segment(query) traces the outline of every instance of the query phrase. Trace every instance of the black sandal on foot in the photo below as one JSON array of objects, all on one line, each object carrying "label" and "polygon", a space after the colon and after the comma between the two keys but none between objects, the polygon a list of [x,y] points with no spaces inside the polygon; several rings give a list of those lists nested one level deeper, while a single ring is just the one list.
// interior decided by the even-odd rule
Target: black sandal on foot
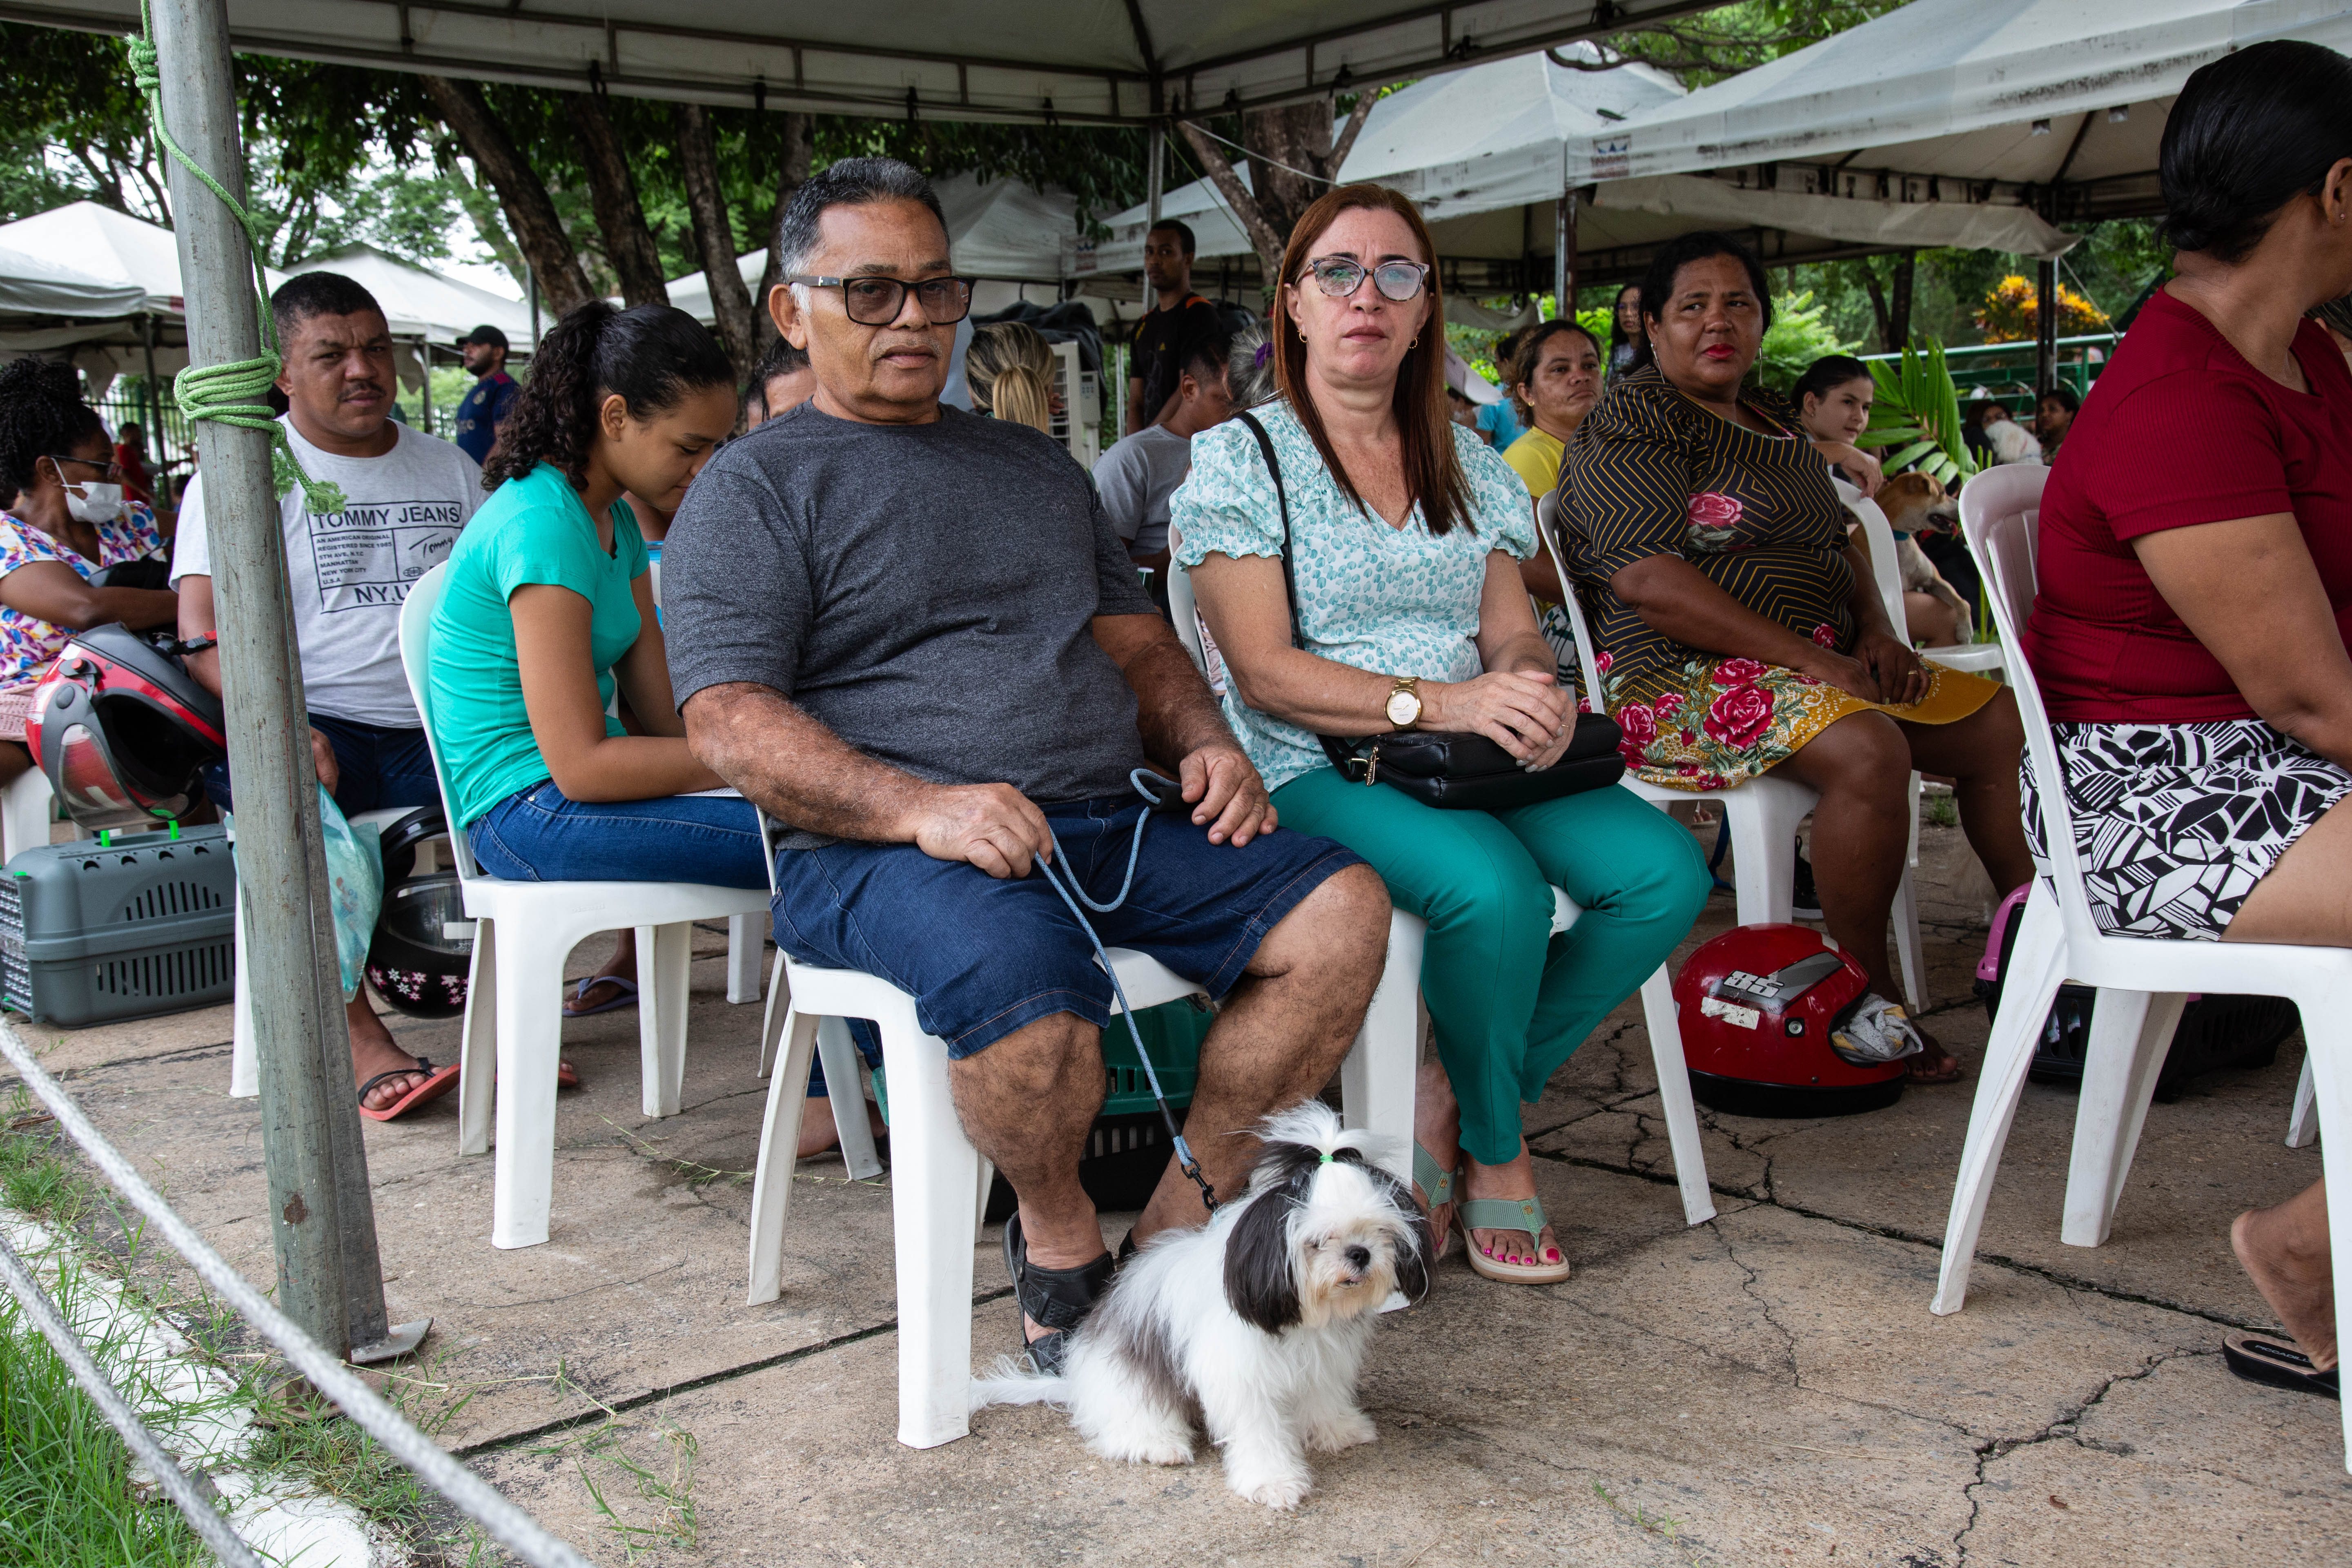
[{"label": "black sandal on foot", "polygon": [[2290,1343],[2258,1335],[2242,1334],[2225,1337],[2222,1350],[2230,1371],[2241,1380],[2340,1400],[2339,1369],[2315,1370],[2310,1359]]},{"label": "black sandal on foot", "polygon": [[1084,1266],[1061,1270],[1028,1263],[1018,1212],[1006,1220],[1003,1234],[1004,1262],[1019,1304],[1028,1318],[1049,1331],[1032,1342],[1025,1340],[1022,1347],[1042,1375],[1053,1376],[1061,1373],[1069,1331],[1082,1322],[1110,1282],[1116,1265],[1108,1250]]}]

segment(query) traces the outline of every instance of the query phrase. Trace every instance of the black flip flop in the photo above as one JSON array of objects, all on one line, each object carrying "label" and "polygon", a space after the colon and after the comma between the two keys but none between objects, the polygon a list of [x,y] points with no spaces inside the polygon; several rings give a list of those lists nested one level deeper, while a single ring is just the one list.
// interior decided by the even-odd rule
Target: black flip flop
[{"label": "black flip flop", "polygon": [[1003,1243],[1005,1264],[1019,1303],[1026,1316],[1049,1331],[1034,1342],[1025,1341],[1021,1347],[1042,1374],[1054,1377],[1062,1372],[1069,1331],[1084,1321],[1111,1280],[1116,1266],[1108,1250],[1078,1268],[1054,1269],[1028,1263],[1018,1212],[1005,1222]]},{"label": "black flip flop", "polygon": [[2310,1360],[2289,1343],[2253,1335],[2234,1335],[2224,1338],[2223,1352],[2229,1370],[2237,1377],[2252,1383],[2340,1400],[2339,1369],[2315,1370]]}]

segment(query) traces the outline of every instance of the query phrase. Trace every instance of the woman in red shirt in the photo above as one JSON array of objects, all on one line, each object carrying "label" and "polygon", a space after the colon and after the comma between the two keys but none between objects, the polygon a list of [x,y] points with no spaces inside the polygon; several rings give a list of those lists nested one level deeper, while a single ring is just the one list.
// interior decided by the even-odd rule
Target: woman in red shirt
[{"label": "woman in red shirt", "polygon": [[[2042,500],[2038,546],[2039,596],[2024,639],[2053,721],[2095,918],[2104,931],[2158,937],[2352,946],[2352,809],[2337,810],[2352,783],[2352,375],[2328,336],[2303,312],[2352,289],[2352,61],[2312,43],[2272,42],[2239,51],[2191,75],[2163,132],[2161,175],[2177,276],[2148,301],[2074,421]],[[2232,1232],[2239,1257],[2303,1350],[2231,1347],[2231,1368],[2263,1381],[2335,1386],[2336,1340],[2323,1186],[2239,1218]],[[2030,754],[2024,776],[2029,834],[2042,851]]]}]

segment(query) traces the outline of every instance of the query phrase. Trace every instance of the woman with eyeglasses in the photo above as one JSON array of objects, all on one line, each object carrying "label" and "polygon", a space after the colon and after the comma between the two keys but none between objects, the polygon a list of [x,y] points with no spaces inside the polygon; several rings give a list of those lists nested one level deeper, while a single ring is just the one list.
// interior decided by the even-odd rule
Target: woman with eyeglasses
[{"label": "woman with eyeglasses", "polygon": [[80,397],[78,374],[72,366],[27,357],[0,366],[0,485],[16,496],[0,520],[0,783],[11,782],[31,764],[23,742],[32,690],[76,631],[115,622],[139,630],[175,625],[178,595],[168,589],[90,586],[89,577],[106,567],[155,554],[163,548],[154,516],[142,502],[125,501],[109,437],[98,414]]},{"label": "woman with eyeglasses", "polygon": [[[767,879],[753,807],[740,799],[700,795],[722,782],[690,755],[672,697],[666,647],[652,599],[647,552],[624,493],[669,514],[737,419],[734,369],[708,331],[681,310],[653,304],[619,310],[599,300],[574,309],[542,340],[526,388],[500,426],[483,474],[493,492],[457,538],[435,616],[429,675],[436,751],[457,817],[488,874],[520,880],[641,880],[761,889]],[[603,972],[579,984],[572,1016],[625,1005],[635,994],[634,949],[626,942]],[[646,734],[628,733],[609,713],[617,682]]]},{"label": "woman with eyeglasses", "polygon": [[[1446,417],[1443,311],[1428,233],[1412,202],[1382,187],[1358,184],[1326,194],[1298,221],[1284,259],[1274,359],[1283,401],[1253,411],[1274,448],[1281,491],[1250,426],[1238,418],[1194,437],[1191,476],[1171,500],[1179,552],[1229,671],[1226,716],[1269,786],[1284,826],[1339,840],[1381,871],[1395,904],[1429,921],[1422,982],[1440,1061],[1423,1068],[1417,1094],[1415,1178],[1443,1252],[1455,1219],[1467,1228],[1471,1267],[1494,1279],[1535,1285],[1567,1279],[1570,1267],[1538,1201],[1520,1118],[1569,1054],[1670,953],[1703,905],[1710,880],[1689,833],[1622,790],[1608,788],[1504,811],[1438,810],[1390,787],[1350,781],[1330,763],[1317,736],[1364,737],[1402,728],[1484,733],[1528,768],[1547,767],[1566,752],[1578,717],[1538,626],[1517,567],[1536,548],[1529,493],[1500,455]],[[1554,885],[1587,911],[1565,935],[1550,935]]]}]

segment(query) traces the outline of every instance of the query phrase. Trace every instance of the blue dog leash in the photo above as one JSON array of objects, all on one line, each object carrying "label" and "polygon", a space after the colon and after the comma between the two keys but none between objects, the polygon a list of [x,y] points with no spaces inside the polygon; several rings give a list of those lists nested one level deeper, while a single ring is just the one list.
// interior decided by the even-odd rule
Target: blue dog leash
[{"label": "blue dog leash", "polygon": [[[1041,858],[1034,863],[1062,900],[1089,940],[1119,1002],[1121,1014],[1173,1146],[1181,1170],[1200,1187],[1204,1205],[1213,1215],[1218,1206],[1214,1193],[1177,1125],[1135,1021],[1135,1013],[1099,937],[1079,905],[1105,914],[1121,908],[1130,892],[1146,826],[1153,816],[1184,808],[1178,784],[1145,768],[1130,772],[1130,784],[1148,804],[1137,816],[1126,872],[1118,894],[1108,902],[1097,902],[1087,894],[1049,826],[1049,839],[1062,868],[1057,874],[1054,863]],[[1146,781],[1163,786],[1157,794]]]}]

